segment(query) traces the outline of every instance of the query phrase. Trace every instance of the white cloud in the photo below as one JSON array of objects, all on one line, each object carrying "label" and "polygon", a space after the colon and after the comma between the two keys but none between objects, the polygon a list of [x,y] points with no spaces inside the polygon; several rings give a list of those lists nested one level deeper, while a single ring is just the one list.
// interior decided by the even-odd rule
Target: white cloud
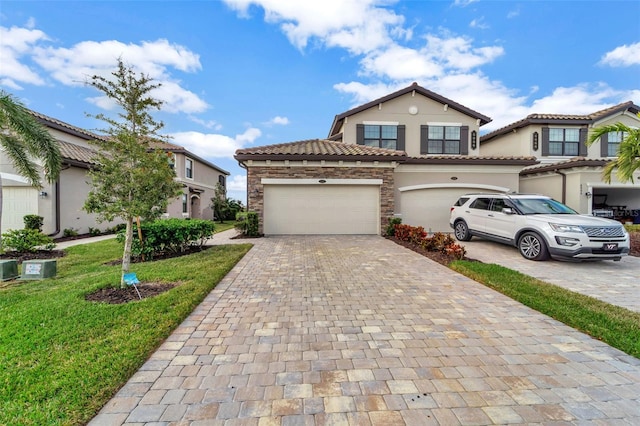
[{"label": "white cloud", "polygon": [[469,25],[472,28],[483,29],[487,29],[491,27],[485,22],[485,20],[484,16],[476,19],[473,19]]},{"label": "white cloud", "polygon": [[245,175],[233,175],[229,181],[227,181],[227,189],[230,191],[246,191],[247,180],[247,176]]},{"label": "white cloud", "polygon": [[600,64],[607,65],[613,67],[625,67],[635,65],[640,65],[640,42],[639,42],[627,45],[620,46],[605,54],[600,61]]},{"label": "white cloud", "polygon": [[402,29],[404,18],[384,6],[394,2],[386,0],[363,0],[357,1],[327,0],[320,2],[269,0],[224,0],[227,5],[244,17],[249,16],[249,9],[253,5],[263,8],[266,23],[278,24],[293,45],[300,49],[305,49],[310,39],[315,39],[328,47],[340,47],[346,49],[353,54],[362,54],[390,43],[390,34],[407,37],[411,34]]},{"label": "white cloud", "polygon": [[275,116],[266,123],[266,125],[281,125],[285,126],[291,123],[287,117]]},{"label": "white cloud", "polygon": [[169,135],[172,139],[171,142],[184,147],[195,154],[204,158],[232,158],[236,150],[244,147],[254,142],[262,134],[260,130],[256,128],[249,128],[243,133],[232,137],[220,134],[210,134],[192,131],[173,133]]},{"label": "white cloud", "polygon": [[42,31],[29,28],[22,28],[14,27],[8,28],[4,27],[0,27],[0,58],[2,58],[2,66],[0,66],[0,82],[4,85],[13,89],[18,90],[22,89],[21,84],[44,85],[45,81],[39,74],[30,67],[21,62],[22,57],[28,55],[35,45],[40,42],[49,40],[46,34]]},{"label": "white cloud", "polygon": [[478,1],[479,0],[455,0],[454,2],[454,6],[465,7],[469,5]]},{"label": "white cloud", "polygon": [[189,116],[188,119],[193,122],[198,124],[206,128],[215,130],[220,131],[223,127],[222,125],[214,120],[204,120],[197,117],[191,116]]}]

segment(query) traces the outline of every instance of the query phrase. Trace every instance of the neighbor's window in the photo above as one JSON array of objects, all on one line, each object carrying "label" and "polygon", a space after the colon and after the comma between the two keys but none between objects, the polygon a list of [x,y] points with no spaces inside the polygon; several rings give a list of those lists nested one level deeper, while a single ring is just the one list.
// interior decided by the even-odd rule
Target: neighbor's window
[{"label": "neighbor's window", "polygon": [[429,125],[428,128],[427,154],[460,154],[461,128],[458,126],[437,126]]},{"label": "neighbor's window", "polygon": [[608,138],[607,155],[610,157],[614,157],[618,155],[619,148],[622,141],[627,135],[627,132],[608,132]]},{"label": "neighbor's window", "polygon": [[226,188],[226,176],[224,175],[219,175],[218,180],[219,180],[219,184],[224,188]]},{"label": "neighbor's window", "polygon": [[575,156],[579,155],[580,130],[576,128],[574,129],[565,129],[551,128],[549,131],[549,155],[568,156]]},{"label": "neighbor's window", "polygon": [[381,148],[397,150],[398,142],[398,130],[396,125],[368,125],[364,124],[364,145]]},{"label": "neighbor's window", "polygon": [[193,162],[192,160],[187,158],[185,164],[185,174],[186,178],[193,179]]},{"label": "neighbor's window", "polygon": [[182,213],[188,213],[188,198],[187,194],[183,194],[182,197]]}]

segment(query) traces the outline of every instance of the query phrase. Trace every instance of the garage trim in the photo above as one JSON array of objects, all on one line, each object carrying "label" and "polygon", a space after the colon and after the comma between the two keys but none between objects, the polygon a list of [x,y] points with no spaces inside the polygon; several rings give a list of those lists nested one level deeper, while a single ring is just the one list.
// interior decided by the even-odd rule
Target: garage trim
[{"label": "garage trim", "polygon": [[482,184],[462,183],[448,183],[444,184],[426,184],[407,186],[399,188],[397,189],[401,192],[416,190],[426,189],[449,188],[473,188],[489,190],[494,191],[505,192],[509,192],[512,190],[510,188],[502,187],[491,185]]},{"label": "garage trim", "polygon": [[321,178],[317,179],[295,179],[263,178],[261,180],[261,184],[268,185],[272,184],[275,185],[383,185],[383,179],[325,179]]}]

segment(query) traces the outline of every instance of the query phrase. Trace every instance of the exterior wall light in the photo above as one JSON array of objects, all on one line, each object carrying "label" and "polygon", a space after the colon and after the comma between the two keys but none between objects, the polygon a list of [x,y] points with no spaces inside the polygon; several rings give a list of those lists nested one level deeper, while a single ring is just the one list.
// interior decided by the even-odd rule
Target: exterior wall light
[{"label": "exterior wall light", "polygon": [[538,132],[534,132],[533,135],[533,150],[536,151],[538,150],[539,146],[539,136]]},{"label": "exterior wall light", "polygon": [[471,133],[471,147],[474,151],[476,149],[477,145],[477,133],[474,129]]},{"label": "exterior wall light", "polygon": [[44,191],[41,191],[39,194],[40,198],[44,198],[47,197],[48,193]]}]

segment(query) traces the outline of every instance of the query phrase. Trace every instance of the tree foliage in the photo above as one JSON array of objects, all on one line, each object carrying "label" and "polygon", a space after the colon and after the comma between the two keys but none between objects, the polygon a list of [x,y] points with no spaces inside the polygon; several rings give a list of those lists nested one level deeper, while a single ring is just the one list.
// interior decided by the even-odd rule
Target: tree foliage
[{"label": "tree foliage", "polygon": [[240,201],[229,198],[226,197],[226,190],[219,182],[216,186],[213,199],[211,198],[214,215],[214,220],[220,221],[221,223],[226,220],[235,220],[237,213],[244,210],[244,206]]},{"label": "tree foliage", "polygon": [[[41,188],[40,170],[34,159],[42,159],[45,177],[48,182],[53,182],[58,179],[61,168],[61,155],[59,145],[53,136],[42,126],[22,103],[6,92],[0,90],[0,148],[7,156],[14,166],[18,173],[25,177],[34,187]],[[2,183],[0,178],[0,222],[2,217]]]},{"label": "tree foliage", "polygon": [[129,271],[133,233],[133,220],[138,217],[149,219],[156,218],[165,211],[170,199],[177,197],[181,191],[180,184],[175,181],[175,173],[169,166],[166,155],[163,151],[150,149],[150,140],[163,138],[157,133],[163,123],[153,120],[150,109],[160,109],[162,102],[153,98],[149,93],[160,84],[153,84],[151,79],[143,74],[137,75],[119,59],[117,70],[112,73],[113,79],[109,79],[99,76],[92,77],[88,84],[92,86],[114,101],[123,111],[118,113],[119,121],[100,114],[93,116],[106,122],[110,127],[104,131],[110,136],[108,142],[96,142],[100,147],[100,153],[96,159],[98,166],[89,173],[92,187],[84,207],[86,211],[97,214],[100,221],[110,221],[116,218],[122,218],[126,224],[121,280],[120,285],[124,287],[123,275]]},{"label": "tree foliage", "polygon": [[[616,175],[619,181],[623,183],[629,182],[634,183],[633,173],[640,168],[640,128],[632,128],[620,122],[614,124],[595,127],[591,132],[587,141],[587,146],[590,146],[602,137],[602,136],[611,132],[621,132],[624,136],[620,144],[616,159],[608,163],[603,170],[603,179],[610,184],[613,171],[616,170]],[[638,115],[640,119],[640,112]]]}]

